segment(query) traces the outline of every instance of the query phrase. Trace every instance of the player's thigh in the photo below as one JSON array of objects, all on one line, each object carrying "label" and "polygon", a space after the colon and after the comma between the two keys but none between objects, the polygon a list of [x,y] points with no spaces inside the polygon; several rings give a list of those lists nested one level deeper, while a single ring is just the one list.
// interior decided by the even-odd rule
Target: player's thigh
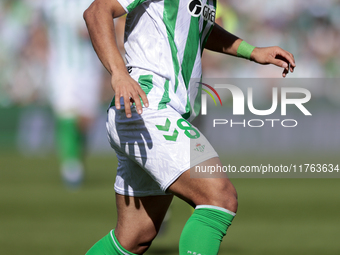
[{"label": "player's thigh", "polygon": [[[191,167],[201,163],[208,159],[219,156],[209,142],[199,130],[181,116],[180,114],[170,107],[165,109],[159,110],[145,108],[142,115],[139,115],[133,107],[132,110],[132,118],[127,119],[124,110],[111,107],[108,113],[108,118],[107,127],[111,146],[116,150],[119,159],[121,155],[131,160],[139,166],[137,171],[135,166],[124,167],[123,171],[118,171],[118,176],[126,176],[129,178],[124,178],[124,183],[128,179],[136,179],[129,181],[129,189],[133,189],[133,191],[126,191],[126,185],[120,185],[119,192],[117,188],[116,191],[121,194],[128,194],[133,196],[156,195],[164,194],[168,188],[180,175]],[[158,187],[152,187],[152,193],[148,185],[139,185],[139,183],[145,183],[147,178],[143,178],[143,182],[139,180],[142,175],[148,175],[150,180],[158,185]]]},{"label": "player's thigh", "polygon": [[135,197],[117,194],[116,199],[118,218],[115,234],[123,247],[129,250],[136,250],[138,245],[141,246],[148,246],[157,234],[160,228],[161,224],[170,205],[174,195],[146,196],[148,197]]},{"label": "player's thigh", "polygon": [[[194,206],[199,205],[212,205],[222,207],[232,211],[236,212],[237,208],[237,195],[236,190],[230,180],[225,173],[221,172],[216,172],[212,174],[209,174],[209,178],[205,178],[208,176],[203,174],[201,179],[198,173],[190,175],[190,171],[195,172],[195,167],[193,167],[185,172],[169,187],[168,191],[169,191]],[[222,166],[219,157],[214,157],[203,162],[198,165],[201,167]]]}]

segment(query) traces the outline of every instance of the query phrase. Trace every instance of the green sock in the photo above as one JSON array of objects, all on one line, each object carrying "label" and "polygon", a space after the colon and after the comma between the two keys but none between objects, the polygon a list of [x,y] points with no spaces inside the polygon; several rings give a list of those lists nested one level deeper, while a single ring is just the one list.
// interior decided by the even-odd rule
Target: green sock
[{"label": "green sock", "polygon": [[57,140],[59,152],[62,161],[64,162],[71,159],[81,159],[82,141],[82,136],[77,126],[77,122],[76,118],[59,118],[57,125]]},{"label": "green sock", "polygon": [[197,206],[194,212],[185,225],[180,238],[179,245],[179,255],[189,254],[214,255],[218,254],[219,249],[222,239],[225,235],[227,230],[231,223],[235,215],[235,213],[229,211],[223,208],[218,207],[214,206],[205,205]]},{"label": "green sock", "polygon": [[91,247],[91,249],[85,254],[88,255],[136,255],[132,253],[123,248],[119,243],[114,233],[114,230],[111,230],[110,233],[101,239],[95,244]]}]

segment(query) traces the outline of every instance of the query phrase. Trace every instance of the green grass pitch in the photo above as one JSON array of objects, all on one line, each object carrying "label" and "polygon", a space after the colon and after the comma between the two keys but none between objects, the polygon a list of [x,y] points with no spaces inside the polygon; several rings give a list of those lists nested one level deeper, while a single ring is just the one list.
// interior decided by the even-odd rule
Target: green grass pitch
[{"label": "green grass pitch", "polygon": [[[99,239],[115,226],[116,215],[113,185],[116,165],[115,156],[91,157],[86,161],[88,169],[84,185],[78,192],[70,192],[62,186],[60,179],[56,157],[32,158],[21,158],[15,152],[0,155],[0,255],[67,255],[84,254]],[[239,211],[221,246],[220,254],[253,254],[327,255],[340,253],[340,179],[233,179],[239,195]],[[145,254],[154,255],[178,255],[177,249],[180,232],[190,214],[189,206],[176,198],[171,207],[171,218],[166,232],[155,240],[151,249]]]}]

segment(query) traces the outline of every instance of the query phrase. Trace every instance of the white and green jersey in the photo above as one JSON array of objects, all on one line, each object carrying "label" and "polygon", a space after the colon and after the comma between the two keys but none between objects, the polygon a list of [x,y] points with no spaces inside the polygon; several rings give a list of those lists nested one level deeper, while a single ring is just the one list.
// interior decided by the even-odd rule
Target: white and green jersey
[{"label": "white and green jersey", "polygon": [[133,78],[139,82],[143,89],[147,94],[149,100],[150,108],[155,109],[163,109],[167,107],[172,107],[186,119],[192,119],[199,113],[200,107],[200,98],[201,92],[198,84],[190,84],[192,78],[201,78],[202,73],[201,62],[201,56],[208,37],[213,27],[215,18],[216,0],[118,0],[119,2],[128,13],[126,22],[125,35],[125,45],[127,66],[130,71]]},{"label": "white and green jersey", "polygon": [[39,7],[43,13],[48,28],[49,44],[49,78],[50,92],[49,94],[52,105],[57,114],[64,116],[72,116],[77,115],[86,116],[91,118],[95,116],[99,103],[102,72],[102,66],[93,49],[83,16],[83,12],[89,7],[93,0],[44,0]]},{"label": "white and green jersey", "polygon": [[92,46],[83,17],[83,12],[89,7],[93,0],[49,0],[47,1],[43,1],[41,6],[45,19],[47,22],[50,48],[50,68],[52,73],[56,73],[57,77],[61,75],[59,73],[71,75],[75,73],[81,73],[83,74],[87,72],[96,73],[100,72],[101,66]]}]

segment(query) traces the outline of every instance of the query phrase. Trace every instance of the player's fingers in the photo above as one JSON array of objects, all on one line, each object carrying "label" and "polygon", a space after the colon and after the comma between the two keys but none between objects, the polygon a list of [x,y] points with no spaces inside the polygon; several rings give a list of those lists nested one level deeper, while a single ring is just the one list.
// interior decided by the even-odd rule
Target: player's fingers
[{"label": "player's fingers", "polygon": [[290,53],[281,49],[280,50],[278,53],[276,58],[280,58],[286,60],[290,64],[291,68],[297,67],[296,66],[296,65],[295,61],[294,56]]},{"label": "player's fingers", "polygon": [[286,77],[289,72],[290,68],[289,65],[290,67],[288,60],[287,60],[281,56],[276,56],[276,58],[271,60],[273,64],[279,67],[284,68],[282,75],[284,77]]},{"label": "player's fingers", "polygon": [[294,55],[290,53],[282,50],[281,55],[279,55],[276,57],[288,63],[289,65],[289,67],[285,70],[284,71],[284,78],[289,72],[289,71],[293,73],[295,69],[296,65]]},{"label": "player's fingers", "polygon": [[115,93],[115,106],[117,110],[118,108],[118,111],[121,107],[120,103],[120,99],[122,96],[118,90],[116,90]]},{"label": "player's fingers", "polygon": [[285,69],[288,69],[289,65],[286,61],[276,58],[274,59],[272,59],[271,63],[279,67],[281,67]]},{"label": "player's fingers", "polygon": [[294,72],[294,70],[296,66],[295,59],[293,55],[294,54],[288,53],[291,59],[289,62],[290,63],[290,67],[289,71],[292,72]]},{"label": "player's fingers", "polygon": [[289,68],[285,68],[283,71],[282,76],[285,78],[289,72]]},{"label": "player's fingers", "polygon": [[138,88],[138,93],[141,98],[142,101],[145,106],[146,107],[150,106],[149,105],[148,99],[145,92],[141,89],[141,87]]},{"label": "player's fingers", "polygon": [[290,65],[290,71],[293,73],[295,69],[296,65],[294,66]]},{"label": "player's fingers", "polygon": [[135,103],[138,114],[142,114],[142,106],[139,96],[137,92],[136,92],[134,93],[133,94],[133,99]]},{"label": "player's fingers", "polygon": [[130,96],[126,95],[124,95],[124,100],[125,110],[126,116],[127,118],[131,118],[132,117],[131,113],[130,100]]}]

